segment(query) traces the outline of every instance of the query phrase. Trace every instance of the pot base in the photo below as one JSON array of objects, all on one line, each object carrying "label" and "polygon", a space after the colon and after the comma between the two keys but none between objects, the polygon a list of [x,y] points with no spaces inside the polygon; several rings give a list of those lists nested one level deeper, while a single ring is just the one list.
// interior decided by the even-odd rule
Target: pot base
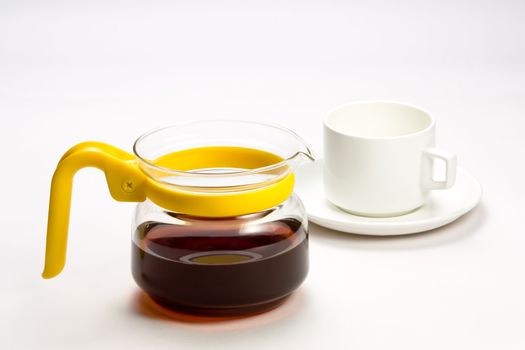
[{"label": "pot base", "polygon": [[278,307],[290,296],[290,294],[283,297],[263,303],[248,305],[243,305],[238,307],[220,308],[198,307],[173,303],[151,295],[148,295],[150,299],[163,309],[169,309],[166,311],[173,311],[193,315],[215,317],[249,316],[250,315],[266,312]]}]

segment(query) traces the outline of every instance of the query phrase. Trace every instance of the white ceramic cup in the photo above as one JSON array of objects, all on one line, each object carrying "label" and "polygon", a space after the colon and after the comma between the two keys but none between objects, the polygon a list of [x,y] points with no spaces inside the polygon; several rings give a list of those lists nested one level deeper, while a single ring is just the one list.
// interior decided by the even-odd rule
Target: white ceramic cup
[{"label": "white ceramic cup", "polygon": [[[412,211],[423,205],[430,190],[448,189],[455,183],[457,159],[454,154],[435,148],[435,120],[430,114],[414,106],[388,101],[366,101],[343,105],[330,112],[324,119],[324,186],[327,199],[334,204],[344,210],[362,216],[384,217],[401,215]],[[434,181],[434,166],[436,159],[443,160],[446,166],[444,181]]]}]

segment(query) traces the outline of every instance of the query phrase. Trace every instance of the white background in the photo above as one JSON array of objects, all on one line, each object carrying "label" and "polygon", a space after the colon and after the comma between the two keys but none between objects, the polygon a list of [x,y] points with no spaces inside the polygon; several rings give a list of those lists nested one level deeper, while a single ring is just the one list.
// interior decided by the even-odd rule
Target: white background
[{"label": "white background", "polygon": [[[0,348],[7,349],[508,349],[525,349],[525,142],[525,2],[520,0],[478,1],[199,1],[0,1],[0,157],[1,161]],[[141,311],[138,293],[129,271],[130,221],[133,205],[112,201],[101,173],[85,169],[76,176],[70,231],[69,258],[65,271],[54,280],[40,280],[43,263],[49,184],[56,162],[69,147],[83,140],[100,140],[130,150],[134,138],[148,129],[185,120],[228,118],[276,122],[298,131],[322,155],[321,117],[337,104],[360,99],[389,99],[414,103],[432,111],[438,122],[438,146],[457,152],[460,164],[480,180],[485,189],[482,205],[453,225],[424,234],[394,238],[372,238],[339,233],[311,225],[311,270],[307,281],[285,305],[274,311],[247,319],[208,323],[163,320]]]}]

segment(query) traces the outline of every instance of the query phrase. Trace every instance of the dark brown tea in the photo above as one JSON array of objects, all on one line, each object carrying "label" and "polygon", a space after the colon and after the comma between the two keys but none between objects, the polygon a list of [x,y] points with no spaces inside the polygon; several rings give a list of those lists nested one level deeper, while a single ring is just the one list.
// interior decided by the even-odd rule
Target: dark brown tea
[{"label": "dark brown tea", "polygon": [[169,308],[191,313],[215,315],[230,315],[263,310],[278,304],[302,283],[308,272],[308,238],[305,226],[298,220],[291,218],[268,222],[255,223],[253,218],[227,218],[213,219],[193,218],[184,216],[185,225],[147,222],[138,227],[135,241],[132,245],[132,267],[133,277],[141,288],[153,299],[160,304]]}]

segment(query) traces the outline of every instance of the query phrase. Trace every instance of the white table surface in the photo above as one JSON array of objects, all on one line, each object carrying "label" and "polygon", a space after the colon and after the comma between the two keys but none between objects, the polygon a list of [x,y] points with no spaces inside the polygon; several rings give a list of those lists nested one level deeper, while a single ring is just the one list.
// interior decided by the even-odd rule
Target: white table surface
[{"label": "white table surface", "polygon": [[[0,1],[0,157],[1,161],[0,348],[10,349],[525,349],[525,3],[521,1],[292,1],[261,1],[257,3],[241,1],[6,1]],[[481,206],[452,225],[419,235],[388,238],[353,236],[311,225],[311,271],[305,283],[285,305],[269,313],[246,319],[204,323],[161,319],[144,311],[130,273],[130,222],[133,205],[111,200],[101,172],[89,169],[79,173],[75,181],[67,267],[55,280],[41,280],[50,178],[60,156],[70,146],[84,140],[101,140],[129,150],[135,137],[150,128],[185,120],[228,118],[276,122],[296,130],[322,155],[321,119],[324,112],[341,103],[361,99],[389,99],[415,103],[432,111],[438,120],[438,145],[458,153],[460,164],[478,178],[485,188]]]}]

